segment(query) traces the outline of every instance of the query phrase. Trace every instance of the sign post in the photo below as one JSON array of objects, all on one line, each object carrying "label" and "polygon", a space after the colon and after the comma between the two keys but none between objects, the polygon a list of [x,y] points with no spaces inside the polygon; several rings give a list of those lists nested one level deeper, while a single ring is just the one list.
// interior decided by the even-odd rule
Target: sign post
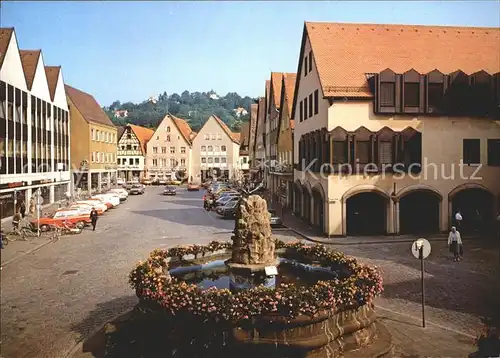
[{"label": "sign post", "polygon": [[39,222],[40,218],[40,212],[41,206],[43,203],[43,198],[41,195],[40,189],[37,189],[35,193],[35,199],[37,215],[37,236],[40,237],[40,226]]},{"label": "sign post", "polygon": [[426,327],[425,322],[425,285],[424,274],[425,270],[424,261],[429,255],[431,251],[431,246],[428,240],[424,239],[425,238],[420,238],[413,243],[411,249],[412,253],[414,257],[420,260],[421,268],[421,294],[422,316],[422,327],[424,328]]}]

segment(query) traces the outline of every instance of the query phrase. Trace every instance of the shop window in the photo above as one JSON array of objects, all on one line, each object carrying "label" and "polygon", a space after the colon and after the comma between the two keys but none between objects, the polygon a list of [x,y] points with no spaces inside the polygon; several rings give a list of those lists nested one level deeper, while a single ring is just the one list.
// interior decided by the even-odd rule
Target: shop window
[{"label": "shop window", "polygon": [[480,139],[464,139],[463,142],[463,160],[464,164],[470,165],[471,164],[480,164]]},{"label": "shop window", "polygon": [[488,157],[488,165],[491,166],[500,166],[500,139],[488,139],[487,143]]}]

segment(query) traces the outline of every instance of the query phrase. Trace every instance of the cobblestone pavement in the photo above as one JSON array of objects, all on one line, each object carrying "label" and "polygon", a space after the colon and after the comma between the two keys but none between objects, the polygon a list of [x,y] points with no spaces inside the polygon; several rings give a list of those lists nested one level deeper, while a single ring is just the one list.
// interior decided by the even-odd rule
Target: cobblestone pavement
[{"label": "cobblestone pavement", "polygon": [[[132,307],[137,301],[127,281],[128,274],[135,262],[144,258],[155,248],[187,243],[205,243],[213,239],[228,240],[234,223],[230,220],[221,220],[212,213],[206,213],[201,207],[201,193],[179,190],[177,197],[166,197],[159,195],[161,188],[150,187],[144,196],[131,196],[126,202],[104,214],[99,220],[96,231],[85,230],[82,235],[66,237],[35,252],[24,256],[4,267],[1,273],[1,334],[3,358],[61,357],[81,339],[116,315]],[[433,243],[433,251],[426,263],[427,317],[430,322],[473,335],[480,315],[486,315],[491,309],[491,301],[499,298],[494,290],[495,264],[497,252],[466,241],[464,262],[451,263],[443,243]],[[377,304],[403,314],[420,317],[419,261],[410,256],[408,243],[389,245],[339,246],[338,249],[357,257],[362,261],[378,265],[383,272],[386,290]],[[400,331],[416,332],[391,317],[393,326]],[[289,232],[281,230],[276,232],[276,237],[286,240],[297,238]],[[436,325],[429,325],[427,333],[437,329]],[[406,339],[403,333],[397,337],[398,342]],[[464,356],[452,354],[448,356]]]}]

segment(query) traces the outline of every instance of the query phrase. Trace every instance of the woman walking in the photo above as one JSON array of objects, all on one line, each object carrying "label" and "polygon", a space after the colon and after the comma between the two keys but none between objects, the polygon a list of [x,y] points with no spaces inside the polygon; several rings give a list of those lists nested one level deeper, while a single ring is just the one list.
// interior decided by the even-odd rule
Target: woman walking
[{"label": "woman walking", "polygon": [[463,252],[461,236],[459,231],[453,226],[449,234],[448,240],[448,244],[450,252],[453,253],[454,257],[454,261],[456,262],[460,261],[460,256]]},{"label": "woman walking", "polygon": [[90,217],[93,229],[94,232],[95,230],[95,229],[98,217],[98,214],[95,208],[93,206],[92,209],[90,213]]}]

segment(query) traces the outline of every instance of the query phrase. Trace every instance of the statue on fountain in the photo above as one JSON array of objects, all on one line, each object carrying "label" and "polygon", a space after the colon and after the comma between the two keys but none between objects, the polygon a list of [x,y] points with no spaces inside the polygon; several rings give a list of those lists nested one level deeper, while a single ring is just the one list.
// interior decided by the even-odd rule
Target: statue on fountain
[{"label": "statue on fountain", "polygon": [[231,238],[233,242],[232,249],[232,257],[227,263],[230,268],[234,268],[247,269],[251,271],[259,271],[268,266],[277,266],[277,259],[275,253],[275,239],[273,238],[270,223],[270,215],[267,208],[267,202],[258,195],[251,195],[262,187],[261,184],[251,191],[241,188],[240,191],[242,195],[236,212],[234,234]]}]

